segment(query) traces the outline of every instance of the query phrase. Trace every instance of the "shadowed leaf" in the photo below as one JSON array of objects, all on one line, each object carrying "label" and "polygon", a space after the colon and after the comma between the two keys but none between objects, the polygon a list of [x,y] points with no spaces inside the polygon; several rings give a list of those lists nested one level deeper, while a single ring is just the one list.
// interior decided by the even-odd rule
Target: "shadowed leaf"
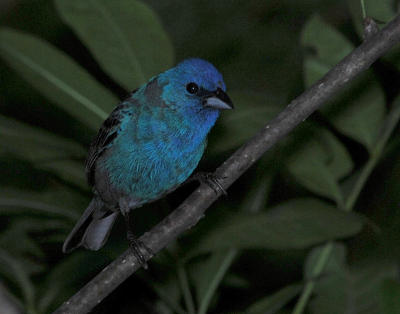
[{"label": "shadowed leaf", "polygon": [[63,179],[74,183],[84,188],[88,188],[84,172],[84,161],[87,151],[80,145],[72,141],[50,133],[42,129],[37,128],[0,115],[0,141],[2,144],[0,147],[0,153],[9,153],[34,164],[36,168],[50,171],[55,173]]},{"label": "shadowed leaf", "polygon": [[178,282],[178,280],[175,276],[171,276],[161,281],[157,281],[149,277],[145,278],[145,279],[149,284],[160,299],[160,304],[157,305],[169,310],[173,313],[185,313],[180,304],[181,292]]},{"label": "shadowed leaf", "polygon": [[191,273],[191,277],[196,290],[196,295],[197,303],[199,308],[198,313],[206,313],[212,298],[216,292],[217,289],[222,280],[232,263],[237,254],[237,250],[231,249],[214,253],[201,263],[197,263]]},{"label": "shadowed leaf", "polygon": [[93,129],[97,130],[104,119],[107,118],[108,114],[118,102],[118,99],[91,77],[86,70],[82,68],[66,54],[53,47],[41,39],[35,37],[12,29],[2,28],[0,31],[0,56],[15,70],[44,95],[56,104]]},{"label": "shadowed leaf", "polygon": [[272,186],[274,175],[273,170],[268,168],[269,164],[265,167],[262,163],[258,163],[257,176],[252,182],[254,183],[246,190],[246,196],[241,204],[242,209],[251,213],[256,213],[261,211],[265,209]]},{"label": "shadowed leaf", "polygon": [[27,264],[24,265],[21,261],[10,254],[6,251],[0,248],[0,274],[16,284],[18,286],[22,293],[26,308],[32,309],[34,302],[35,288],[32,282],[29,277],[31,270],[30,266],[26,268]]},{"label": "shadowed leaf", "polygon": [[[346,262],[347,250],[343,244],[339,243],[333,243],[332,252],[331,250],[330,258],[328,259],[323,271],[322,274],[327,274],[336,273],[342,271]],[[324,246],[318,246],[310,251],[307,257],[304,267],[304,278],[307,280],[315,280],[313,273],[315,266],[318,262],[319,257],[320,259],[321,252],[324,248]]]},{"label": "shadowed leaf", "polygon": [[254,248],[282,249],[303,248],[331,239],[347,237],[359,232],[363,224],[361,217],[354,214],[341,211],[326,203],[313,199],[295,199],[272,208],[267,212],[252,214],[240,212],[233,214],[224,213],[224,219],[217,224],[203,236],[189,254],[191,256],[201,253],[229,248],[245,249]]},{"label": "shadowed leaf", "polygon": [[276,313],[281,309],[289,302],[298,294],[299,294],[302,288],[302,284],[293,284],[283,288],[276,292],[268,296],[257,301],[248,308],[246,309],[246,313],[251,314],[272,314]]},{"label": "shadowed leaf", "polygon": [[398,281],[392,280],[384,280],[383,282],[380,290],[381,294],[382,310],[382,314],[395,314],[400,313],[400,284]]},{"label": "shadowed leaf", "polygon": [[67,256],[47,273],[45,279],[41,282],[40,291],[40,301],[38,306],[40,314],[47,312],[63,302],[81,286],[81,283],[88,279],[108,263],[110,260],[106,255],[100,252],[97,253],[89,251],[81,251],[68,256]]},{"label": "shadowed leaf", "polygon": [[308,140],[292,154],[288,161],[287,165],[290,172],[300,183],[310,190],[320,195],[325,196],[334,200],[339,204],[344,200],[337,181],[351,171],[353,167],[353,162],[345,147],[329,132],[325,130],[321,130],[318,132],[314,132]]},{"label": "shadowed leaf", "polygon": [[173,62],[173,47],[156,14],[144,3],[132,0],[90,0],[86,1],[74,0],[56,0],[56,5],[61,16],[66,23],[71,26],[82,41],[86,44],[102,67],[118,82],[128,90],[132,90],[140,86],[153,76],[171,67]]},{"label": "shadowed leaf", "polygon": [[308,20],[302,31],[302,45],[307,49],[311,49],[305,60],[304,68],[305,72],[304,74],[306,86],[309,86],[314,83],[325,74],[336,64],[352,51],[354,47],[352,43],[330,25],[323,21],[321,17],[317,15],[315,15]]},{"label": "shadowed leaf", "polygon": [[[340,313],[357,314],[382,314],[381,305],[379,295],[379,290],[384,279],[396,277],[396,264],[389,261],[369,261],[349,267],[346,263],[346,251],[343,245],[336,244],[331,254],[327,264],[322,274],[319,278],[307,278],[316,280],[316,285],[314,290],[315,296],[310,304],[311,312],[317,314],[321,313],[332,314]],[[306,262],[305,273],[306,278],[310,276],[311,271],[315,266],[316,258],[319,254],[321,247],[317,247],[311,252]]]},{"label": "shadowed leaf", "polygon": [[0,205],[0,215],[20,215],[24,214],[53,217],[63,217],[71,222],[76,221],[87,204],[87,199],[81,196],[77,193],[71,193],[63,189],[52,189],[45,192],[33,192],[25,190],[6,188],[1,188]]}]

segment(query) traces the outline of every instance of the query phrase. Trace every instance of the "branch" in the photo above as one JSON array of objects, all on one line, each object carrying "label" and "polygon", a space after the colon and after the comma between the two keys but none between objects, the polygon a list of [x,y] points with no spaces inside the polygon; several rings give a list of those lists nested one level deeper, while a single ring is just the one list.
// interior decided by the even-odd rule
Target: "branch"
[{"label": "branch", "polygon": [[[278,116],[265,126],[252,138],[240,148],[217,169],[215,174],[221,179],[221,184],[225,190],[235,181],[268,150],[297,126],[329,99],[339,92],[345,85],[359,74],[370,67],[370,65],[396,44],[400,42],[400,16],[397,16],[382,30],[369,38],[333,68],[321,79],[289,104]],[[161,250],[178,237],[182,233],[196,224],[203,215],[205,211],[218,197],[212,189],[205,184],[201,184],[182,204],[161,222],[140,238],[143,243],[155,253]],[[60,307],[55,313],[72,313],[77,314],[89,312],[119,285],[141,267],[131,251],[127,250]],[[145,258],[150,259],[149,253],[143,251]]]}]

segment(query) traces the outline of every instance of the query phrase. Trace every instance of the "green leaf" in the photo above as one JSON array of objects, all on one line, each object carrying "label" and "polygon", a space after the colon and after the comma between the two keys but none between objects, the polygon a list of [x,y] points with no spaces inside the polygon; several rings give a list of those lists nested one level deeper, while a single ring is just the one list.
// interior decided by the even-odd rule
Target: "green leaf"
[{"label": "green leaf", "polygon": [[375,166],[380,159],[387,143],[387,142],[398,124],[400,117],[400,97],[397,97],[393,102],[391,110],[387,115],[379,131],[379,135],[372,148],[369,159],[362,169],[358,171],[346,179],[342,184],[342,189],[346,195],[345,208],[349,210],[353,207],[359,195]]},{"label": "green leaf", "polygon": [[[209,223],[202,228],[208,229],[199,242],[188,254],[191,256],[204,252],[214,251],[228,248],[245,249],[253,248],[284,249],[303,248],[332,239],[348,237],[359,232],[363,223],[361,218],[355,214],[343,212],[328,204],[315,199],[295,199],[279,205],[265,212],[254,214],[246,212],[240,212],[232,214],[224,213],[224,217],[210,229]],[[199,233],[204,232],[199,225]]]},{"label": "green leaf", "polygon": [[[370,70],[351,83],[337,96],[320,110],[333,124],[339,131],[361,143],[371,150],[385,114],[385,102],[384,93]],[[304,65],[304,73],[306,85],[309,86],[324,75],[345,56],[353,50],[354,46],[341,34],[325,22],[318,16],[314,16],[306,25],[303,30],[302,37],[302,45],[312,51],[306,55]]]},{"label": "green leaf", "polygon": [[[39,258],[43,258],[44,256],[42,249],[38,245],[32,238],[28,232],[37,231],[39,225],[39,231],[46,231],[40,228],[46,225],[47,219],[35,220],[30,217],[29,219],[20,219],[11,223],[6,230],[3,231],[0,235],[0,247],[4,248],[7,252],[16,256],[24,256],[31,255]],[[57,228],[57,224],[54,224],[53,229]],[[48,230],[50,228],[45,228]]]},{"label": "green leaf", "polygon": [[249,307],[246,311],[246,313],[251,314],[272,314],[276,313],[281,309],[297,295],[299,294],[302,288],[302,284],[293,284],[288,286],[287,286],[272,294],[257,301]]},{"label": "green leaf", "polygon": [[392,280],[384,280],[381,286],[380,293],[381,291],[381,294],[382,314],[396,314],[400,313],[400,284],[398,281]]},{"label": "green leaf", "polygon": [[108,263],[110,262],[110,259],[102,252],[81,251],[64,257],[61,262],[52,267],[46,274],[46,275],[40,284],[37,303],[39,313],[44,313],[55,309],[54,307],[62,303],[80,288],[83,282],[85,282],[89,280]]},{"label": "green leaf", "polygon": [[211,300],[223,278],[228,270],[237,254],[237,250],[232,249],[211,253],[213,254],[201,263],[196,263],[195,268],[191,273],[191,277],[196,290],[196,296],[198,307],[198,314],[202,314],[207,313]]},{"label": "green leaf", "polygon": [[[311,312],[317,314],[321,313],[332,314],[340,313],[357,314],[365,313],[372,314],[382,314],[379,296],[379,290],[384,279],[396,277],[396,267],[395,263],[384,261],[367,261],[362,264],[357,264],[350,267],[346,265],[345,260],[346,259],[344,247],[341,245],[335,245],[323,274],[317,278],[308,278],[311,280],[316,280],[316,285],[314,291],[315,295],[310,304]],[[306,263],[305,276],[310,277],[311,270],[314,266],[315,258],[321,248],[318,248],[312,251]]]},{"label": "green leaf", "polygon": [[31,271],[25,267],[21,260],[17,259],[6,251],[0,248],[0,274],[17,285],[21,291],[25,304],[28,308],[32,308],[34,303],[35,288],[29,276]]},{"label": "green leaf", "polygon": [[87,204],[88,200],[77,193],[72,193],[64,188],[59,190],[53,189],[43,192],[32,192],[25,190],[6,188],[1,188],[0,205],[0,215],[23,214],[36,215],[60,218],[61,217],[71,222],[71,224],[79,218],[80,214]]},{"label": "green leaf", "polygon": [[213,138],[212,136],[214,132],[211,132],[211,138],[209,142],[209,147],[210,153],[216,154],[228,151],[237,148],[245,142],[264,126],[267,122],[278,114],[283,107],[284,101],[270,95],[265,95],[261,93],[234,91],[229,93],[237,109],[224,113],[221,117],[216,127],[220,132],[217,131],[219,137]]},{"label": "green leaf", "polygon": [[397,69],[398,72],[400,69],[400,47],[396,46],[394,46],[389,52],[382,57],[382,61],[383,59],[385,62],[393,64]]},{"label": "green leaf", "polygon": [[296,177],[297,181],[315,193],[332,199],[340,206],[343,202],[343,197],[338,184],[332,174],[326,167],[322,161],[317,159],[314,157],[304,162],[292,162],[289,168],[291,173]]},{"label": "green leaf", "polygon": [[345,313],[354,314],[363,313],[368,309],[368,314],[382,314],[380,306],[379,293],[379,287],[382,281],[386,278],[394,278],[394,268],[386,265],[376,265],[366,268],[356,269],[330,276],[319,283],[316,288],[316,296],[311,303],[311,313],[324,313],[328,314]]},{"label": "green leaf", "polygon": [[353,163],[350,156],[344,146],[329,132],[325,130],[314,131],[306,142],[293,152],[287,163],[288,168],[290,172],[296,179],[300,183],[310,190],[318,194],[335,200],[337,204],[342,204],[343,198],[340,188],[337,181],[351,171],[353,167]]},{"label": "green leaf", "polygon": [[[343,271],[346,260],[347,251],[346,247],[342,244],[337,243],[333,243],[333,246],[329,257],[326,263],[323,271],[321,276],[328,274],[337,273]],[[313,277],[314,270],[320,258],[321,254],[325,247],[325,245],[321,245],[311,250],[307,257],[304,267],[304,278],[307,280],[313,280],[318,279]]]},{"label": "green leaf", "polygon": [[[17,121],[0,115],[0,141],[2,144],[0,147],[0,153],[8,153],[33,163],[35,167],[55,173],[65,180],[76,184],[87,189],[87,184],[84,172],[83,161],[87,153],[85,149],[79,144],[46,131]],[[80,158],[82,162],[75,161]]]},{"label": "green leaf", "polygon": [[386,114],[385,103],[385,97],[382,89],[372,72],[367,72],[350,85],[342,94],[340,98],[333,103],[323,108],[322,112],[330,119],[336,128],[344,134],[350,137],[364,145],[370,151],[372,150],[379,134],[379,130]]},{"label": "green leaf", "polygon": [[387,115],[384,121],[379,137],[374,145],[374,149],[372,153],[373,157],[376,158],[381,155],[390,137],[397,126],[399,122],[400,118],[400,95],[393,100],[392,107],[390,111]]},{"label": "green leaf", "polygon": [[320,16],[314,15],[305,25],[302,32],[301,41],[303,46],[308,49],[312,49],[311,53],[306,55],[304,67],[305,82],[306,86],[310,86],[328,72],[329,70],[354,49],[354,47],[349,40],[348,40],[328,24],[323,21]]},{"label": "green leaf", "polygon": [[156,14],[144,3],[132,0],[90,0],[86,1],[74,0],[55,0],[56,6],[62,18],[76,33],[79,37],[89,48],[100,65],[118,82],[128,90],[132,90],[146,82],[151,77],[171,67],[173,62],[173,47]]},{"label": "green leaf", "polygon": [[15,146],[21,146],[22,142],[28,143],[32,143],[39,147],[45,147],[50,151],[54,152],[55,151],[63,152],[75,157],[81,157],[86,155],[86,150],[79,144],[71,140],[57,136],[47,131],[4,116],[0,115],[0,138],[2,142],[8,140],[11,142],[16,142]]},{"label": "green leaf", "polygon": [[242,277],[241,275],[230,272],[231,273],[227,273],[223,280],[222,286],[223,284],[224,286],[236,289],[246,289],[250,288],[250,284],[251,286],[249,279]]},{"label": "green leaf", "polygon": [[31,35],[26,34],[12,29],[2,28],[0,31],[0,55],[12,68],[18,72],[30,83],[44,95],[56,104],[93,129],[97,130],[102,122],[108,115],[114,106],[118,103],[118,99],[92,78],[88,72],[82,68],[68,56],[44,41]]},{"label": "green leaf", "polygon": [[257,169],[256,168],[257,177],[252,180],[252,184],[246,192],[246,196],[241,204],[241,208],[245,211],[255,213],[265,209],[272,186],[274,175],[273,170],[269,169],[269,163],[261,162],[256,165]]},{"label": "green leaf", "polygon": [[182,263],[178,262],[177,269],[177,276],[179,281],[180,287],[185,305],[185,307],[188,313],[193,314],[195,313],[195,307],[193,298],[192,293],[190,289],[188,277],[187,272],[184,265]]},{"label": "green leaf", "polygon": [[148,283],[164,304],[164,307],[168,307],[171,311],[171,313],[185,313],[180,304],[181,292],[176,276],[170,276],[162,281],[158,281],[153,279],[149,277],[144,279]]}]

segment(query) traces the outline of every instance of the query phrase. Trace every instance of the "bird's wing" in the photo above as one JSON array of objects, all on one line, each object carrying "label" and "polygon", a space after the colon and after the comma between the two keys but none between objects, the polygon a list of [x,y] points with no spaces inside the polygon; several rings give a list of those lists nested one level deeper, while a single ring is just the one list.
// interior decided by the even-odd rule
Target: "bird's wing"
[{"label": "bird's wing", "polygon": [[95,165],[96,161],[101,154],[109,147],[117,135],[119,127],[122,117],[121,112],[120,105],[115,108],[107,119],[103,123],[98,133],[90,145],[85,167],[87,178],[90,185],[93,185]]},{"label": "bird's wing", "polygon": [[[127,107],[126,102],[123,102],[115,108],[104,122],[100,128],[98,133],[90,145],[87,160],[86,158],[85,170],[88,182],[92,186],[94,185],[94,181],[95,165],[98,158],[111,146],[113,141],[117,137],[118,133],[123,116],[123,112]],[[132,94],[137,91],[135,90]]]}]

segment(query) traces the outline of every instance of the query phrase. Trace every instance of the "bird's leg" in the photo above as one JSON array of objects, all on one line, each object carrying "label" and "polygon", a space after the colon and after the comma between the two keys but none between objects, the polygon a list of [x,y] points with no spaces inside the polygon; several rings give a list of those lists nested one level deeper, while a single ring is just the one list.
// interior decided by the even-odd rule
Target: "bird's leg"
[{"label": "bird's leg", "polygon": [[208,185],[214,191],[217,196],[221,193],[226,196],[227,194],[226,190],[222,187],[221,183],[219,182],[220,178],[213,173],[209,172],[198,172],[189,177],[185,183],[189,183],[195,181],[199,181],[200,183],[204,183]]},{"label": "bird's leg", "polygon": [[129,216],[129,212],[127,212],[123,215],[124,217],[126,226],[127,234],[127,238],[129,242],[130,248],[137,259],[144,269],[148,268],[145,257],[142,253],[141,248],[144,248],[151,256],[154,255],[150,248],[144,245],[141,241],[137,240],[137,239],[131,229],[131,226]]}]

